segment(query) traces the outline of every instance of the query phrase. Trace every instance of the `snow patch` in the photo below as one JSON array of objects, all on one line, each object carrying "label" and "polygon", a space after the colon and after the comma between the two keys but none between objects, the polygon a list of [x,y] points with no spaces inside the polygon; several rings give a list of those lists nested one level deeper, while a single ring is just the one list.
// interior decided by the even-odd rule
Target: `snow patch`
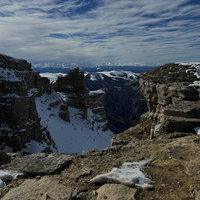
[{"label": "snow patch", "polygon": [[8,170],[0,170],[0,188],[2,188],[6,186],[6,182],[9,181],[13,180],[14,179],[18,179],[16,178],[20,175],[22,175],[24,174],[19,172]]},{"label": "snow patch", "polygon": [[189,86],[193,86],[197,87],[200,86],[200,81],[194,81],[192,85],[191,83]]},{"label": "snow patch", "polygon": [[200,127],[195,127],[194,129],[197,134],[200,135]]},{"label": "snow patch", "polygon": [[3,80],[13,82],[20,82],[22,79],[18,77],[17,77],[15,73],[16,73],[16,71],[12,69],[6,69],[0,68],[0,79]]},{"label": "snow patch", "polygon": [[89,95],[98,94],[102,94],[106,92],[102,89],[98,89],[100,90],[90,91],[89,90]]},{"label": "snow patch", "polygon": [[104,80],[104,78],[102,74],[98,73],[90,73],[90,80],[93,81]]},{"label": "snow patch", "polygon": [[109,71],[97,72],[97,73],[106,75],[107,76],[113,79],[114,80],[116,80],[120,78],[123,79],[131,81],[136,80],[140,79],[139,78],[139,74],[137,73],[132,72],[128,71],[121,71],[111,70],[113,71]]},{"label": "snow patch", "polygon": [[27,94],[28,97],[34,96],[33,95],[38,93],[38,89],[36,88],[32,88],[31,90],[30,88]]},{"label": "snow patch", "polygon": [[127,186],[132,187],[136,186],[137,187],[145,189],[152,189],[155,187],[149,184],[150,183],[154,183],[141,171],[141,167],[142,168],[153,160],[151,157],[150,159],[146,159],[138,162],[134,162],[130,163],[129,162],[125,163],[119,168],[113,168],[111,172],[106,174],[99,175],[92,179],[90,181],[97,184],[114,183],[120,183]]},{"label": "snow patch", "polygon": [[40,73],[41,78],[42,77],[45,77],[49,79],[51,83],[56,81],[59,76],[64,76],[67,74],[61,73]]},{"label": "snow patch", "polygon": [[[200,78],[200,63],[198,62],[192,62],[184,63],[180,62],[182,63],[178,63],[176,64],[183,65],[190,65],[191,69],[187,69],[186,72],[186,73],[194,73],[194,75],[196,75],[197,78]],[[188,85],[191,86],[198,86],[196,87],[200,86],[200,81],[194,81],[193,84]],[[193,72],[193,68],[195,68],[196,72],[195,73]]]},{"label": "snow patch", "polygon": [[11,97],[16,98],[20,98],[20,96],[16,94],[12,93],[13,94],[7,94],[1,97],[6,98]]},{"label": "snow patch", "polygon": [[26,148],[24,148],[17,152],[20,153],[26,152],[31,153],[37,153],[42,152],[46,147],[50,147],[45,143],[40,143],[36,141],[32,140],[31,141],[31,142],[25,144],[26,146]]}]

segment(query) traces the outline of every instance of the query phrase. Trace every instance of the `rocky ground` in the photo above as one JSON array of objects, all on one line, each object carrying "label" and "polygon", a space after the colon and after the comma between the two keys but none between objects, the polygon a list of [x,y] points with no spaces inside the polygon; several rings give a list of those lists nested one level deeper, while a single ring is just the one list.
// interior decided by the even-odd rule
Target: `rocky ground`
[{"label": "rocky ground", "polygon": [[[129,144],[124,146],[115,146],[101,150],[94,150],[84,151],[80,154],[73,157],[62,154],[58,154],[48,155],[43,153],[39,154],[33,154],[29,156],[22,156],[15,154],[9,154],[11,161],[0,166],[1,169],[17,170],[25,174],[18,179],[7,183],[7,187],[1,189],[1,199],[64,199],[92,200],[107,199],[143,199],[147,200],[158,199],[188,199],[198,199],[200,188],[200,175],[199,171],[200,161],[199,155],[200,147],[200,136],[196,135],[183,137],[170,139],[165,139],[145,140]],[[119,167],[125,162],[139,161],[151,157],[155,158],[148,166],[142,169],[146,175],[154,181],[153,185],[155,189],[151,190],[138,189],[125,186],[118,184],[113,184],[109,183],[105,185],[99,185],[93,184],[90,180],[97,175],[110,172],[113,167]],[[113,190],[118,197],[111,195]],[[123,197],[118,196],[123,194]]]}]

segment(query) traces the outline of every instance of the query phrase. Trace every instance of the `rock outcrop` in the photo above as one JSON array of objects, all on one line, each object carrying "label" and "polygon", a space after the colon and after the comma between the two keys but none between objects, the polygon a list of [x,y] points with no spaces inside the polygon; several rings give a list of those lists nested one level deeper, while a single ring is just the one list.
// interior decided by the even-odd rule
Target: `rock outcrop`
[{"label": "rock outcrop", "polygon": [[[0,198],[11,199],[11,197],[16,199],[21,195],[25,199],[29,199],[30,196],[25,197],[26,191],[28,196],[31,187],[34,195],[44,194],[36,198],[40,199],[42,197],[48,199],[45,195],[49,193],[52,199],[59,199],[59,195],[72,195],[72,200],[95,200],[103,198],[112,199],[120,192],[119,197],[121,195],[127,199],[147,200],[156,199],[162,199],[169,200],[174,199],[178,200],[185,199],[198,199],[200,189],[199,182],[200,178],[199,171],[199,163],[200,159],[199,155],[200,147],[200,135],[192,135],[178,138],[166,139],[145,140],[125,145],[120,145],[100,150],[90,150],[84,151],[78,155],[71,157],[69,165],[64,166],[61,172],[56,170],[52,175],[38,176],[34,177],[29,175],[29,176],[20,177],[16,180],[7,183],[7,187],[0,190]],[[99,185],[93,184],[90,180],[98,175],[108,173],[115,167],[120,167],[123,163],[128,162],[140,161],[151,157],[155,158],[150,164],[142,170],[155,183],[152,183],[155,189],[151,190],[137,189],[121,185],[106,185]],[[57,194],[58,189],[56,188],[62,188]],[[32,161],[32,167],[36,164]],[[12,157],[13,161],[11,163],[17,158]],[[17,169],[13,167],[8,169]],[[4,168],[2,164],[0,168]],[[116,190],[115,194],[112,193]]]},{"label": "rock outcrop", "polygon": [[42,95],[45,92],[50,92],[49,79],[40,77],[38,72],[33,71],[30,64],[25,60],[14,59],[14,58],[0,54],[0,114],[0,149],[7,151],[19,151],[26,147],[25,143],[29,143],[33,140],[41,143],[45,140],[51,147],[52,141],[45,137],[41,128],[40,124],[40,120],[37,113],[36,108],[35,101],[35,97]]},{"label": "rock outcrop", "polygon": [[197,73],[196,68],[189,65],[171,64],[167,64],[145,74],[141,77],[140,82],[141,90],[147,101],[149,111],[146,115],[151,118],[152,122],[151,128],[149,133],[152,138],[161,135],[168,133],[172,133],[176,131],[185,132],[191,132],[195,133],[194,128],[199,126],[200,120],[200,114],[199,116],[200,108],[200,86],[192,86],[193,82],[200,80],[195,73]]},{"label": "rock outcrop", "polygon": [[165,137],[165,134],[170,134],[176,132],[181,132],[186,134],[196,134],[194,128],[199,127],[200,121],[200,86],[192,83],[199,81],[200,79],[197,74],[198,74],[196,66],[190,65],[186,65],[180,64],[170,63],[153,70],[142,75],[140,81],[139,79],[141,90],[147,101],[149,111],[141,116],[140,120],[140,124],[133,128],[131,128],[123,133],[116,135],[112,137],[112,145],[121,144],[122,141],[127,144],[130,140],[135,141],[138,139],[155,138],[161,136]]},{"label": "rock outcrop", "polygon": [[[63,77],[59,77],[53,85],[52,87],[55,91],[59,92],[63,92],[67,94],[67,98],[63,101],[68,104],[68,106],[74,107],[78,109],[82,109],[84,111],[82,116],[83,116],[84,119],[87,119],[87,111],[89,99],[89,92],[90,91],[86,90],[86,86],[85,82],[84,73],[78,70],[80,69],[77,68],[73,70],[70,70],[68,74],[67,75]],[[61,116],[63,115],[62,113]]]},{"label": "rock outcrop", "polygon": [[8,157],[9,155],[11,157],[11,161],[8,163],[1,165],[1,169],[19,171],[27,176],[31,177],[35,177],[39,175],[49,175],[58,173],[69,166],[71,162],[71,156],[66,154],[58,153],[49,154],[45,153],[38,153],[32,154],[25,156],[21,156],[20,154],[14,153],[8,153]]},{"label": "rock outcrop", "polygon": [[89,92],[86,88],[86,83],[84,75],[84,73],[78,70],[80,69],[76,68],[74,70],[70,70],[68,74],[65,76],[60,76],[52,86],[52,89],[56,91],[57,92],[61,92],[66,95],[62,100],[65,105],[60,106],[60,111],[59,115],[62,119],[66,121],[70,121],[70,115],[69,117],[68,107],[71,107],[79,109],[80,111],[78,114],[80,115],[82,119],[88,120],[91,129],[95,129],[94,123],[99,123],[97,129],[101,129],[104,131],[108,130],[108,125],[105,113],[104,108],[101,102],[92,102],[89,98]]},{"label": "rock outcrop", "polygon": [[49,200],[59,200],[57,199],[64,200],[73,200],[73,199],[76,195],[76,191],[66,187],[61,184],[60,184],[52,178],[50,177],[44,177],[38,180],[37,179],[33,180],[28,179],[22,183],[19,187],[15,188],[2,198],[0,199],[5,200],[9,200],[13,199],[18,200]]}]

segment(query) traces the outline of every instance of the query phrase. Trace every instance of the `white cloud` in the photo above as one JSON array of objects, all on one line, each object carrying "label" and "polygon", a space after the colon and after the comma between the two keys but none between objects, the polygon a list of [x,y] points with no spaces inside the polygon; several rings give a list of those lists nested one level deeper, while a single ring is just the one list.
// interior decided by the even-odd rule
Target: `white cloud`
[{"label": "white cloud", "polygon": [[[198,58],[200,50],[199,47],[200,39],[199,35],[200,29],[199,21],[200,15],[199,11],[200,5],[184,4],[190,1],[184,0],[175,1],[173,0],[166,1],[162,0],[146,0],[140,1],[134,0],[113,0],[95,1],[99,5],[86,12],[77,13],[76,10],[88,5],[83,0],[80,4],[78,0],[63,1],[59,4],[55,1],[40,0],[34,1],[15,1],[3,0],[0,4],[0,26],[1,30],[0,35],[0,52],[16,57],[27,59],[31,62],[38,61],[89,62],[105,62],[109,61],[114,62],[172,62],[182,58],[185,61],[192,61],[191,59]],[[66,38],[53,38],[51,34],[65,34]]]}]

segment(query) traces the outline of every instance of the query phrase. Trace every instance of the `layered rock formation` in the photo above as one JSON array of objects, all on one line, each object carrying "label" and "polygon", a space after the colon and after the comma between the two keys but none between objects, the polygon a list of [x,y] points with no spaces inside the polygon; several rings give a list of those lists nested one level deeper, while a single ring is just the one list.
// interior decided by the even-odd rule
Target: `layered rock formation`
[{"label": "layered rock formation", "polygon": [[42,95],[45,92],[50,92],[49,79],[40,77],[38,72],[33,71],[30,64],[25,60],[20,60],[4,55],[0,55],[0,114],[0,148],[6,151],[19,151],[27,146],[25,144],[30,142],[33,140],[39,142],[46,141],[50,147],[52,144],[51,140],[47,139],[40,126],[40,120],[37,113],[36,108],[35,101],[35,97]]},{"label": "layered rock formation", "polygon": [[89,99],[89,93],[86,89],[85,79],[84,77],[84,73],[78,70],[80,69],[77,68],[73,70],[70,70],[69,72],[66,76],[62,77],[60,76],[53,85],[52,87],[55,91],[59,92],[63,92],[67,94],[67,99],[65,99],[65,103],[69,105],[68,106],[74,107],[78,109],[82,109],[84,111],[83,118],[87,119],[87,111]]},{"label": "layered rock formation", "polygon": [[158,137],[163,135],[165,138],[165,134],[170,134],[176,132],[180,132],[185,133],[184,135],[192,134],[196,134],[194,128],[199,127],[200,121],[200,87],[194,83],[199,81],[200,79],[198,76],[197,68],[195,68],[195,65],[189,64],[179,64],[171,63],[160,67],[147,73],[142,75],[139,81],[142,92],[147,101],[149,111],[141,116],[140,120],[140,124],[135,127],[131,128],[123,133],[112,137],[112,144],[121,144],[122,141],[127,144],[130,140],[135,140],[148,138],[152,138]]},{"label": "layered rock formation", "polygon": [[168,133],[172,133],[176,131],[185,132],[190,132],[195,133],[194,128],[199,126],[200,120],[200,88],[197,86],[192,86],[193,82],[200,80],[195,73],[197,73],[196,68],[189,65],[174,64],[172,63],[160,67],[143,75],[140,80],[141,91],[147,100],[149,111],[146,115],[152,120],[151,133],[151,137],[157,137],[160,135]]}]

